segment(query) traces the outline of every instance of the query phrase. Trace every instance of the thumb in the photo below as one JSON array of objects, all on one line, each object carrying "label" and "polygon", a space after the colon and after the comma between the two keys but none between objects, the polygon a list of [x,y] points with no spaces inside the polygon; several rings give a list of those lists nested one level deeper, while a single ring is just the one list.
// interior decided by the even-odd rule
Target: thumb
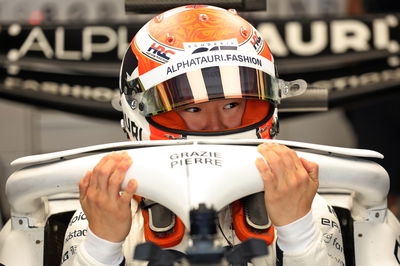
[{"label": "thumb", "polygon": [[303,158],[300,158],[301,161],[303,166],[307,172],[314,181],[318,182],[319,167],[318,164],[307,160]]}]

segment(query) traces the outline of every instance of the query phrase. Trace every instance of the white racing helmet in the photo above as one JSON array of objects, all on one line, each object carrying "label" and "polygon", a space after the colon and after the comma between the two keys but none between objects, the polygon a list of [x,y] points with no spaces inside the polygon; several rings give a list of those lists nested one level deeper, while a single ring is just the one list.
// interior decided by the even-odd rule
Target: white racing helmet
[{"label": "white racing helmet", "polygon": [[[302,80],[287,82],[277,78],[273,57],[266,42],[262,38],[255,28],[237,14],[235,10],[227,10],[217,7],[201,5],[190,5],[176,8],[165,12],[152,19],[140,29],[133,39],[124,57],[120,73],[121,106],[124,116],[122,125],[130,140],[148,140],[219,137],[228,138],[272,138],[278,133],[277,106],[282,98],[299,95],[306,90],[307,84]],[[184,121],[175,111],[190,104],[200,103],[220,99],[246,99],[246,107],[239,127],[215,131],[207,130],[195,131],[188,129]]]}]

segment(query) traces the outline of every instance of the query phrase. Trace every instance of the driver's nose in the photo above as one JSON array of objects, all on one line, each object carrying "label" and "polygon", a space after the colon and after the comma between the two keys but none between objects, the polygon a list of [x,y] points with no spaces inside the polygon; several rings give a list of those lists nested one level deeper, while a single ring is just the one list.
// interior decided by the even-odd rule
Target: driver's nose
[{"label": "driver's nose", "polygon": [[223,121],[224,121],[220,114],[217,113],[219,112],[215,112],[214,115],[212,115],[208,116],[205,125],[205,130],[211,130],[215,131],[227,129],[226,126]]}]

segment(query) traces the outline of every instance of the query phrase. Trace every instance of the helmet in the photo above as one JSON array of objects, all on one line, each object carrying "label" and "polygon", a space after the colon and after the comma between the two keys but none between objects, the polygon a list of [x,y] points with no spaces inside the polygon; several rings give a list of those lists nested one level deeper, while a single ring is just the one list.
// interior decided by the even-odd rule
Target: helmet
[{"label": "helmet", "polygon": [[[235,10],[228,10],[208,5],[191,5],[172,9],[153,18],[138,31],[129,46],[123,60],[120,72],[120,102],[124,118],[121,125],[131,140],[150,140],[217,137],[232,138],[272,138],[278,133],[277,105],[282,98],[298,95],[305,91],[307,84],[302,80],[286,82],[277,78],[273,57],[266,42],[262,38],[255,28],[237,14]],[[190,104],[195,104],[221,99],[246,99],[245,106],[240,126],[222,130],[190,130],[176,111]]]}]

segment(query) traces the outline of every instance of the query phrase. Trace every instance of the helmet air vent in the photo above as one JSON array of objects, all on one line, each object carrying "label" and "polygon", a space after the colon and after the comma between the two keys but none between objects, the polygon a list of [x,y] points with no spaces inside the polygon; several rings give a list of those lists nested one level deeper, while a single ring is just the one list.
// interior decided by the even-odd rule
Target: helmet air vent
[{"label": "helmet air vent", "polygon": [[242,36],[242,37],[247,38],[248,38],[249,34],[249,31],[246,27],[242,26],[241,25],[240,32]]},{"label": "helmet air vent", "polygon": [[166,40],[169,44],[173,44],[174,43],[176,38],[172,34],[168,33],[166,35]]},{"label": "helmet air vent", "polygon": [[208,15],[204,14],[200,14],[199,16],[199,20],[203,22],[209,21],[207,20],[209,19]]}]

